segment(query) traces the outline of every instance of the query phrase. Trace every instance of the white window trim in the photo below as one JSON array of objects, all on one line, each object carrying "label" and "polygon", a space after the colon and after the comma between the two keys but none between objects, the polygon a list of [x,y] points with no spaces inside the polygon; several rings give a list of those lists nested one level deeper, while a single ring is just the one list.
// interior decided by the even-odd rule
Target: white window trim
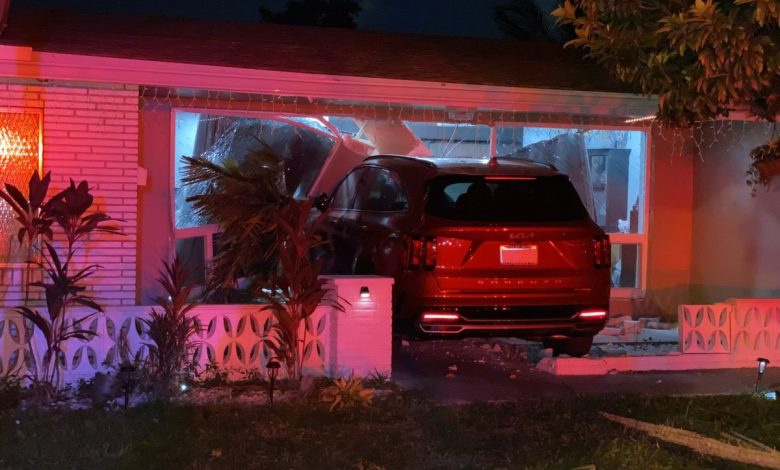
[{"label": "white window trim", "polygon": [[[176,161],[178,157],[175,155],[176,137],[176,113],[222,115],[228,117],[242,117],[254,119],[269,119],[306,129],[331,139],[338,136],[306,125],[285,117],[300,117],[300,114],[262,111],[247,111],[203,108],[197,107],[171,107],[170,112],[169,149],[170,161],[169,198],[170,224],[170,231],[173,235],[170,239],[169,253],[175,256],[176,250],[176,241],[186,239],[204,237],[204,262],[207,266],[213,261],[213,237],[220,231],[220,227],[216,224],[193,227],[178,228],[176,224],[175,190],[176,186]],[[312,189],[316,187],[334,153],[338,151],[341,141],[334,139],[334,145],[325,160],[325,165],[312,185]],[[318,120],[333,133],[339,132],[332,124],[316,116],[309,116]]]},{"label": "white window trim", "polygon": [[649,128],[645,126],[633,125],[617,126],[593,125],[569,123],[523,122],[510,122],[496,121],[491,126],[491,156],[495,155],[497,133],[496,128],[500,126],[507,127],[524,127],[570,129],[595,130],[603,130],[610,131],[615,130],[638,131],[643,132],[645,136],[644,200],[643,204],[642,233],[608,233],[611,245],[624,244],[638,244],[641,264],[637,272],[638,280],[636,288],[621,287],[611,287],[610,297],[615,299],[628,298],[644,298],[647,287],[648,257],[648,246],[650,222],[650,212],[651,190],[650,182],[651,170],[651,144],[652,134]]},{"label": "white window trim", "polygon": [[[615,126],[579,124],[572,123],[526,122],[512,122],[496,121],[490,125],[490,138],[489,142],[491,157],[496,151],[497,126],[516,127],[533,127],[567,129],[602,130],[611,131],[616,130],[639,131],[645,134],[644,192],[642,233],[608,233],[611,244],[636,244],[639,248],[641,265],[637,272],[638,280],[636,288],[615,287],[611,288],[611,298],[643,298],[647,289],[648,255],[648,242],[649,238],[651,189],[650,183],[651,169],[651,144],[652,134],[646,126],[635,125]],[[171,115],[170,144],[169,154],[174,156],[171,160],[170,194],[169,195],[172,231],[171,253],[175,253],[175,240],[204,236],[204,259],[207,264],[213,259],[213,235],[219,230],[216,225],[180,229],[176,228],[175,211],[175,199],[173,195],[175,191],[176,165],[175,149],[176,113],[181,112],[244,117],[251,118],[283,118],[278,120],[294,125],[304,126],[293,120],[284,119],[284,116],[302,116],[299,114],[200,108],[172,107],[170,111]],[[335,144],[325,161],[329,162],[333,153],[339,148]],[[316,129],[311,129],[325,136],[334,137],[326,132]],[[329,123],[323,121],[327,128],[332,129]]]}]

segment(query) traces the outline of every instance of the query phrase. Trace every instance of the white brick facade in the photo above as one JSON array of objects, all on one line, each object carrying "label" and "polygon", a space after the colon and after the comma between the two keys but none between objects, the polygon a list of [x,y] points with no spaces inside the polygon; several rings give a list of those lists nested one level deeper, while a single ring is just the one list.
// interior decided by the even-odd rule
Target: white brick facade
[{"label": "white brick facade", "polygon": [[[21,112],[35,110],[43,113],[43,172],[51,171],[53,179],[50,195],[66,186],[71,178],[75,181],[87,180],[95,198],[93,209],[100,210],[119,220],[124,236],[97,235],[82,248],[76,258],[77,263],[96,263],[103,267],[90,281],[97,300],[105,306],[132,305],[136,304],[136,281],[138,198],[138,139],[139,125],[138,87],[126,85],[74,86],[10,84],[0,83],[0,110]],[[16,268],[0,268],[0,305],[10,306],[17,305],[22,298],[21,273]]]}]

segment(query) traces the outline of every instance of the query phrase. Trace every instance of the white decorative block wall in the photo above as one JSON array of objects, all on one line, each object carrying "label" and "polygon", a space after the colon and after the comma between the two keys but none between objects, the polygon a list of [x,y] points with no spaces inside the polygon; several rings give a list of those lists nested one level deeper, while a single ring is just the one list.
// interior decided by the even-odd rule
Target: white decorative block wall
[{"label": "white decorative block wall", "polygon": [[731,325],[733,346],[732,350],[734,354],[742,358],[754,358],[760,356],[770,358],[775,357],[780,360],[780,300],[770,299],[735,299],[730,301],[732,309],[732,318]]},{"label": "white decorative block wall", "polygon": [[732,299],[724,303],[709,305],[681,305],[678,310],[681,351],[685,353],[711,353],[728,354],[731,359],[742,361],[754,360],[758,357],[765,357],[771,360],[780,361],[780,299]]},{"label": "white decorative block wall", "polygon": [[[327,307],[320,307],[301,331],[304,373],[319,375],[366,375],[376,370],[389,373],[391,368],[391,302],[392,280],[378,277],[364,278],[332,278],[337,294],[342,300],[346,313]],[[191,311],[201,327],[198,335],[195,356],[201,368],[210,363],[227,372],[232,379],[242,378],[251,370],[265,375],[265,366],[273,354],[263,343],[263,338],[268,338],[273,321],[270,311],[260,311],[261,305],[201,305]],[[104,315],[96,315],[81,326],[96,334],[89,341],[71,340],[64,347],[63,368],[66,383],[92,378],[96,372],[109,372],[124,361],[144,359],[148,354],[142,319],[147,317],[151,306],[109,307]],[[22,367],[21,374],[29,372],[22,364],[37,364],[39,371],[45,343],[39,332],[27,328],[22,316],[10,310],[0,313],[0,374]],[[360,288],[369,287],[370,296],[367,300],[360,297]],[[79,318],[88,312],[81,310],[71,312],[70,318]]]},{"label": "white decorative block wall", "polygon": [[730,316],[730,308],[728,304],[716,304],[712,305],[679,305],[679,322],[680,348],[683,353],[701,353],[708,354],[719,353],[728,354],[731,349]]},{"label": "white decorative block wall", "polygon": [[[139,99],[137,86],[73,86],[9,84],[0,83],[0,108],[11,110],[37,110],[43,112],[43,171],[52,171],[53,179],[50,194],[65,187],[71,178],[78,182],[87,179],[95,195],[94,208],[121,220],[120,224],[125,237],[97,235],[74,260],[80,264],[98,263],[103,268],[90,281],[91,289],[103,305],[132,305],[136,304],[137,222],[138,192],[138,119]],[[0,268],[0,306],[16,306],[21,298],[21,285],[9,279],[19,277],[8,268]]]}]

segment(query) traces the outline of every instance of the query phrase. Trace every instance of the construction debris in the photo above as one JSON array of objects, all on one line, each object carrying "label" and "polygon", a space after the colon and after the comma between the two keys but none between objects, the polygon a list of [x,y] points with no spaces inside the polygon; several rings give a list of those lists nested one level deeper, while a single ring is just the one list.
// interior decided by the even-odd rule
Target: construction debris
[{"label": "construction debris", "polygon": [[728,460],[775,469],[780,469],[780,452],[758,442],[735,433],[728,437],[733,441],[738,441],[739,445],[731,444],[707,437],[694,432],[663,425],[658,425],[602,412],[600,414],[610,420],[621,424],[629,428],[640,430],[652,436],[664,441],[687,447],[702,454],[713,456]]}]

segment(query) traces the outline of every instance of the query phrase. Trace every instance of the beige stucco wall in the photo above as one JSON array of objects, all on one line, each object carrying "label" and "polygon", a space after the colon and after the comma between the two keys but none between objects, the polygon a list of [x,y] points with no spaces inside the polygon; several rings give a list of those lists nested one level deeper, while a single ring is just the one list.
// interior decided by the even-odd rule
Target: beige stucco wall
[{"label": "beige stucco wall", "polygon": [[693,199],[694,160],[689,131],[666,129],[654,124],[650,132],[649,175],[647,188],[649,208],[649,216],[647,226],[648,241],[647,245],[646,290],[637,298],[624,298],[614,297],[610,304],[610,316],[631,315],[638,317],[650,317],[661,316],[668,319],[674,319],[677,305],[688,301],[691,272],[691,243],[693,227],[692,211]]},{"label": "beige stucco wall", "polygon": [[751,148],[768,141],[772,131],[771,126],[765,123],[736,122],[726,125],[706,124],[693,136],[701,145],[701,158],[695,160],[693,204],[692,283],[692,299],[697,302],[716,302],[732,297],[780,297],[780,178],[775,178],[771,190],[759,190],[756,197],[751,197],[745,174],[749,161],[748,155]]},{"label": "beige stucco wall", "polygon": [[679,130],[653,128],[651,145],[650,210],[648,254],[648,291],[665,290],[687,285],[690,281],[692,222],[691,212],[693,201],[693,158],[689,138],[692,132]]}]

